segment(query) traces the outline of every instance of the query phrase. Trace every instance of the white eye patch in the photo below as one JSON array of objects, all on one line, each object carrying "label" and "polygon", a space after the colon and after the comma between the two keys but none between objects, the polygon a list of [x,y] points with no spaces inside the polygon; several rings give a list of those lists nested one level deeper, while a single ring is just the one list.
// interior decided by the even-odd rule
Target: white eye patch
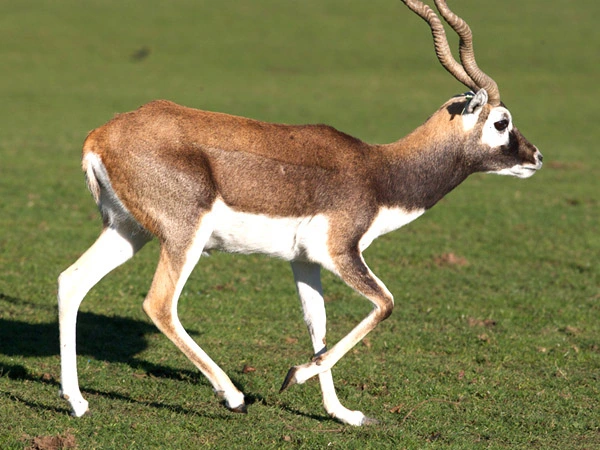
[{"label": "white eye patch", "polygon": [[484,124],[482,131],[482,143],[494,148],[509,144],[509,134],[513,127],[512,118],[510,112],[505,108],[500,106],[492,109],[487,119]]}]

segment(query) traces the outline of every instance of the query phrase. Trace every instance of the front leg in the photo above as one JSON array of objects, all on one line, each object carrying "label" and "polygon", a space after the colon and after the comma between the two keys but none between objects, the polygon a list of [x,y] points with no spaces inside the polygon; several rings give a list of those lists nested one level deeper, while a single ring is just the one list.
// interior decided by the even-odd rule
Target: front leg
[{"label": "front leg", "polygon": [[[326,333],[326,316],[320,274],[320,265],[296,261],[291,264],[298,293],[302,306],[305,320],[311,339],[316,359],[327,352],[325,337]],[[357,426],[374,422],[374,420],[366,417],[362,412],[349,410],[341,404],[336,394],[331,371],[328,369],[318,374],[322,392],[324,407],[330,416],[344,423]],[[288,378],[297,372],[292,367],[281,390],[292,384]]]}]

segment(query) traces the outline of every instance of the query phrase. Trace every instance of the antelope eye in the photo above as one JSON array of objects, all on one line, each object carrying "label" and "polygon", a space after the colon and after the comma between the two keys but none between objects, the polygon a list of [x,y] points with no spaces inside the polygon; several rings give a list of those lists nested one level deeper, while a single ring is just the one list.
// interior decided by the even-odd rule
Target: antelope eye
[{"label": "antelope eye", "polygon": [[504,119],[494,123],[494,125],[495,129],[499,131],[503,131],[508,127],[509,123],[510,122],[506,119]]}]

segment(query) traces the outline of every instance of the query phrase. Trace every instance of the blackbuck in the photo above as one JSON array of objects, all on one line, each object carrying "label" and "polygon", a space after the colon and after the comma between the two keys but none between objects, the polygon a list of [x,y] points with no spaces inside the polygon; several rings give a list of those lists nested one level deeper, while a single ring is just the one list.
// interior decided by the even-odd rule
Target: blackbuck
[{"label": "blackbuck", "polygon": [[[58,292],[61,362],[61,394],[70,404],[74,416],[81,416],[89,410],[78,384],[75,347],[77,311],[86,293],[111,270],[126,262],[154,236],[160,241],[160,259],[143,308],[155,324],[205,375],[231,412],[246,412],[244,396],[225,373],[187,334],[177,316],[177,302],[186,280],[204,252],[262,253],[290,261],[315,357],[309,362],[290,368],[281,390],[319,376],[326,413],[345,424],[360,425],[374,422],[361,412],[344,408],[335,392],[331,367],[392,312],[394,301],[390,292],[367,266],[361,254],[375,238],[413,221],[474,172],[486,172],[528,178],[542,167],[542,154],[514,127],[510,112],[502,105],[496,83],[475,65],[470,28],[440,0],[434,0],[440,15],[460,35],[460,63],[452,57],[442,23],[435,12],[418,0],[402,0],[413,11],[428,22],[433,34],[436,52],[442,65],[473,92],[450,98],[426,122],[404,138],[388,145],[371,145],[324,125],[296,126],[266,123],[241,117],[183,107],[167,101],[153,101],[132,112],[118,115],[105,125],[90,132],[83,146],[83,167],[90,190],[101,212],[104,228],[98,239],[77,261],[60,275]],[[319,268],[324,267],[374,304],[372,311],[332,348],[325,347],[326,317]]]}]

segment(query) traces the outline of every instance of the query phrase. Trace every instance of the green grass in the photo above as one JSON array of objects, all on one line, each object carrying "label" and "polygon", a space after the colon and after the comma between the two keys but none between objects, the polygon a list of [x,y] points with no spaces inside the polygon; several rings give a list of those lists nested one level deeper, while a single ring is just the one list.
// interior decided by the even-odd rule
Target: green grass
[{"label": "green grass", "polygon": [[[183,1],[2,1],[0,21],[0,124],[0,449],[75,442],[78,448],[411,448],[600,449],[600,317],[599,264],[600,245],[598,185],[600,167],[598,115],[600,30],[596,22],[600,10],[597,1],[562,2],[541,0],[493,2],[455,1],[454,8],[472,24],[479,64],[496,79],[521,131],[545,153],[545,169],[528,181],[476,174],[416,223],[377,240],[366,253],[368,263],[396,296],[396,312],[333,369],[341,401],[380,420],[380,425],[353,429],[325,416],[316,381],[277,393],[289,366],[310,360],[310,346],[287,263],[256,256],[217,255],[201,261],[181,297],[180,316],[194,338],[220,363],[251,400],[248,416],[234,415],[221,406],[203,377],[152,325],[140,309],[158,257],[156,242],[100,283],[82,304],[78,333],[80,383],[94,414],[79,420],[69,417],[67,404],[58,398],[59,374],[56,277],[94,241],[101,224],[80,172],[80,146],[87,132],[117,113],[130,110],[154,98],[166,98],[191,106],[286,123],[327,123],[370,142],[390,142],[410,132],[451,95],[465,90],[436,63],[427,27],[398,1]],[[369,311],[369,304],[333,277],[325,274],[330,343],[340,338]],[[443,255],[451,254],[465,264],[446,264]],[[149,51],[147,58],[134,58],[141,50]],[[244,374],[245,364],[257,370]]]}]

